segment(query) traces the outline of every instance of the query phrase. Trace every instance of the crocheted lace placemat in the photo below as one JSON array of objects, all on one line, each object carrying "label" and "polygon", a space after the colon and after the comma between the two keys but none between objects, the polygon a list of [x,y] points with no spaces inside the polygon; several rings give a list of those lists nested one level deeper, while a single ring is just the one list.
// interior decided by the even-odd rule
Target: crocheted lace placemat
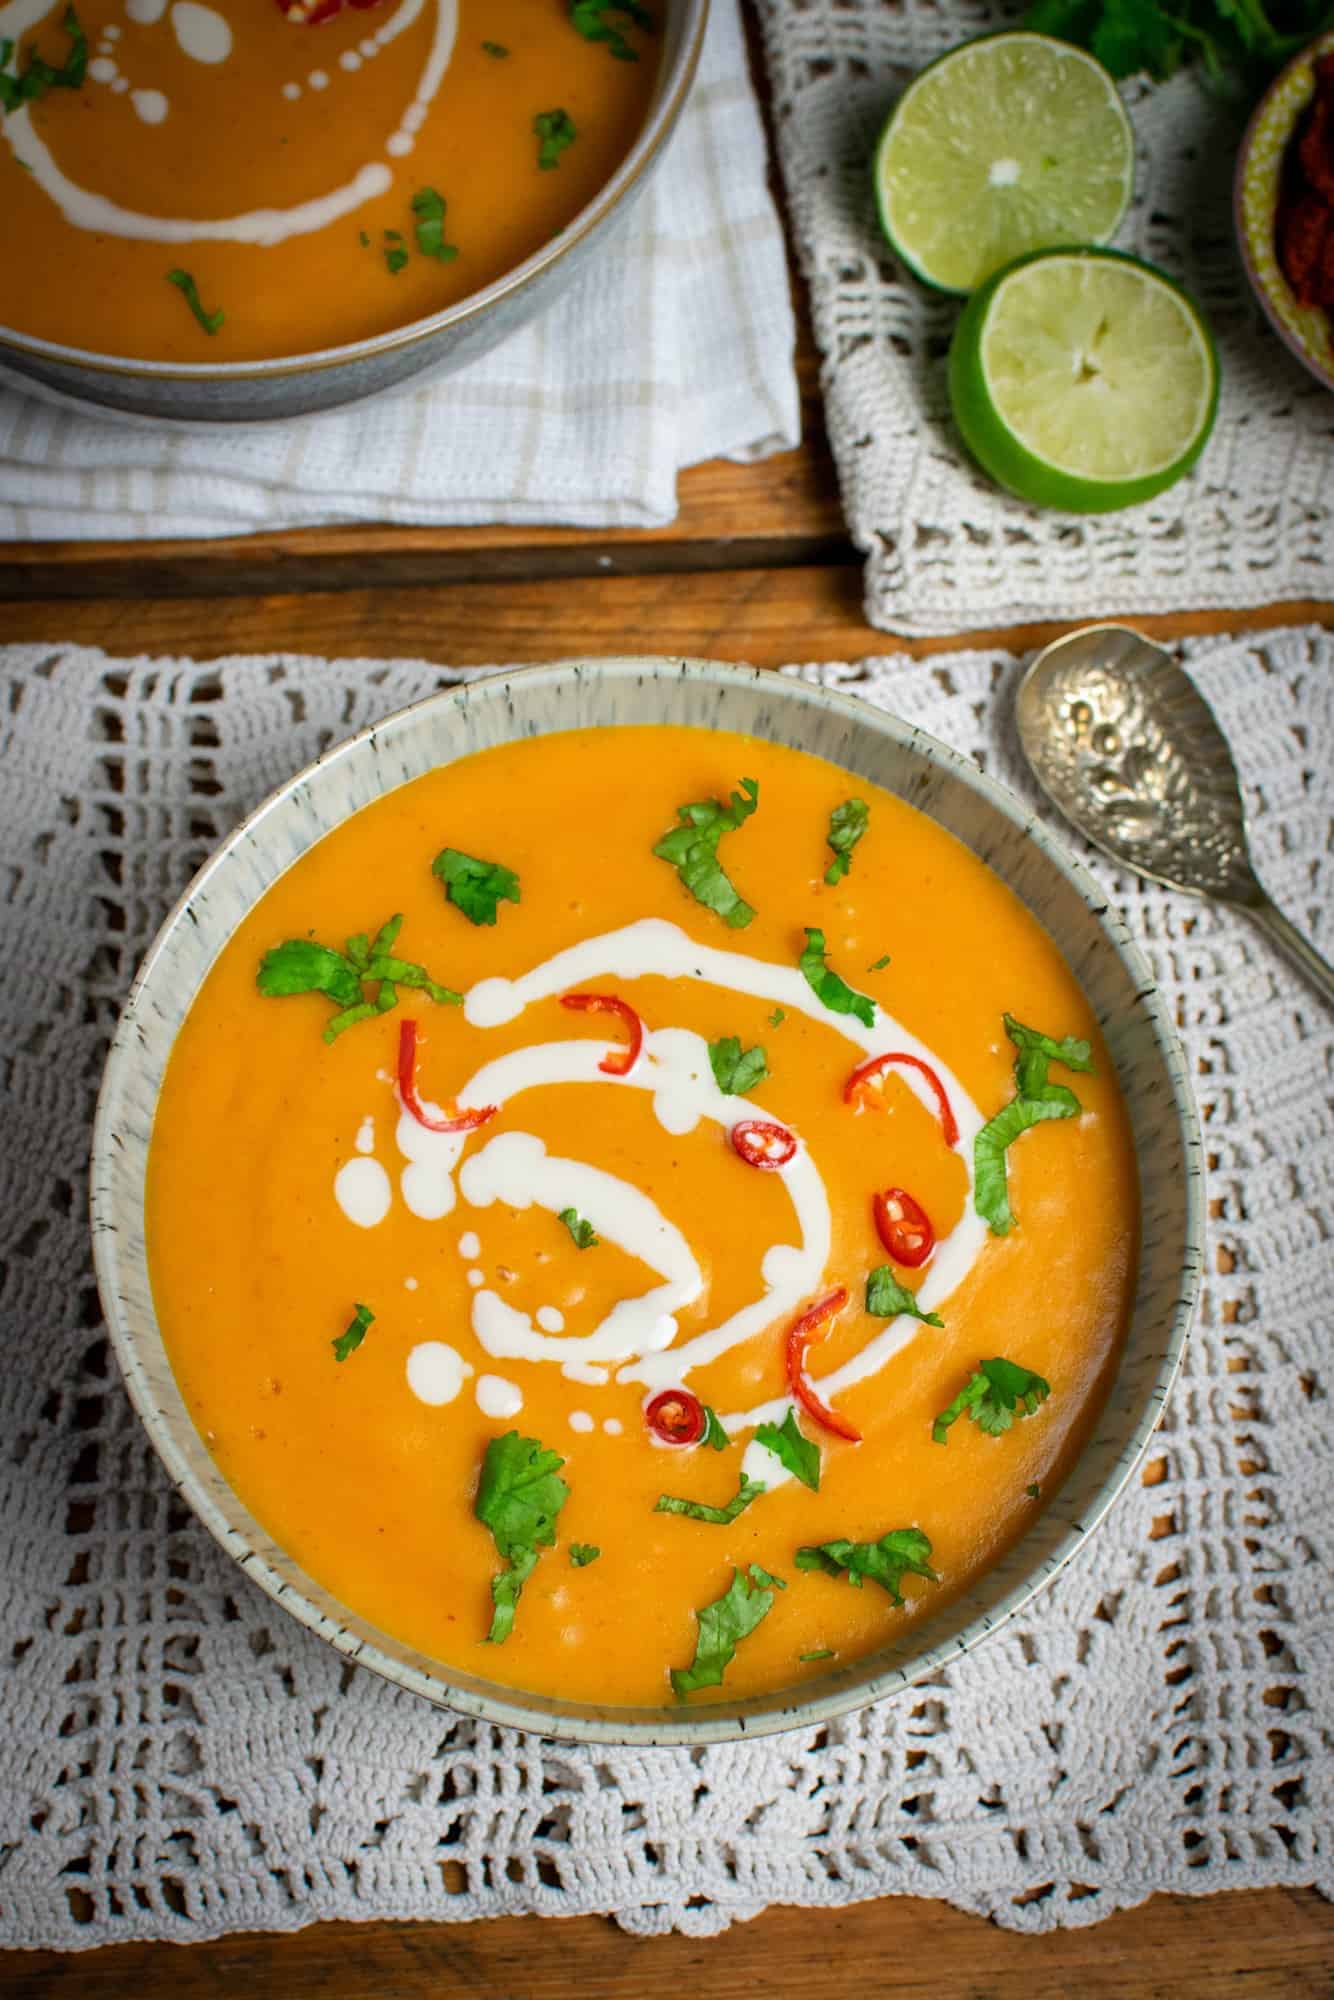
[{"label": "crocheted lace placemat", "polygon": [[[227,1560],[175,1495],[130,1409],[104,1336],[88,1255],[86,1161],[92,1104],[110,1029],[142,950],[195,866],[256,799],[334,740],[459,676],[431,665],[253,657],[205,665],[26,647],[0,652],[0,882],[3,886],[5,1137],[0,1173],[0,1677],[0,1941],[77,1948],[130,1937],[187,1940],[337,1917],[468,1918],[504,1912],[608,1912],[633,1931],[712,1933],[775,1902],[832,1905],[891,1892],[937,1897],[1027,1931],[1088,1922],[1157,1891],[1318,1882],[1333,1893],[1330,1339],[1334,1180],[1331,1019],[1240,918],[1133,880],[1086,854],[1145,951],[1178,1019],[1197,1080],[1210,1161],[1212,1234],[1200,1320],[1147,1470],[1056,1583],[992,1642],[900,1698],[817,1730],[690,1752],[577,1749],[452,1717],[352,1666],[287,1616]],[[1334,635],[1292,631],[1196,647],[1191,663],[1230,734],[1245,775],[1257,858],[1274,894],[1329,952]],[[1027,796],[1009,720],[1017,661],[997,654],[802,669],[932,730]]]},{"label": "crocheted lace placemat", "polygon": [[896,264],[876,220],[869,167],[883,120],[913,72],[967,36],[1019,21],[1024,0],[760,0],[788,206],[811,296],[830,435],[853,539],[866,553],[866,616],[879,627],[910,634],[954,633],[1034,619],[1254,604],[1334,594],[1334,399],[1282,348],[1252,299],[1235,245],[1231,214],[1232,172],[1245,114],[1186,74],[1163,86],[1132,82],[1123,88],[1137,136],[1136,194],[1116,242],[1179,278],[1199,301],[1218,340],[1223,389],[1213,438],[1193,473],[1150,504],[1106,516],[1080,516],[1034,509],[1004,494],[972,466],[952,427],[944,361],[960,302],[929,290]]}]

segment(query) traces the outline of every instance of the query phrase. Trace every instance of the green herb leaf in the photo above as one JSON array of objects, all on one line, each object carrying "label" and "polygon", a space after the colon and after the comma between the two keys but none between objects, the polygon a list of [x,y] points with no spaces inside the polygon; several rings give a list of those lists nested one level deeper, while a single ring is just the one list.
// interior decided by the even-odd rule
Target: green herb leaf
[{"label": "green herb leaf", "polygon": [[[437,1004],[461,1005],[462,994],[435,982],[420,965],[386,955],[401,928],[402,915],[393,916],[377,933],[372,944],[365,933],[348,938],[345,954],[307,939],[289,939],[264,955],[257,973],[258,991],[267,998],[321,992],[340,1009],[327,1023],[322,1038],[331,1044],[346,1028],[386,1012],[397,1003],[399,984],[423,991]],[[363,982],[379,983],[374,999],[365,996]]]},{"label": "green herb leaf", "polygon": [[732,1581],[724,1595],[697,1612],[698,1632],[694,1661],[688,1669],[671,1669],[671,1684],[679,1700],[698,1689],[721,1685],[726,1667],[731,1663],[738,1643],[756,1629],[769,1612],[774,1601],[774,1591],[787,1585],[755,1563],[745,1571],[734,1569]]},{"label": "green herb leaf", "polygon": [[62,64],[57,67],[30,48],[26,68],[19,74],[11,75],[4,73],[16,47],[11,38],[0,42],[0,110],[11,112],[39,99],[50,89],[80,89],[85,81],[88,61],[88,42],[73,6],[66,8],[61,24],[70,41],[70,47]]},{"label": "green herb leaf", "polygon": [[872,972],[876,972],[885,968],[891,963],[890,956],[887,952],[867,967],[868,971]]},{"label": "green herb leaf", "polygon": [[780,1006],[775,1008],[768,1018],[768,1025],[775,1028],[782,1024],[786,1017],[785,1010]]},{"label": "green herb leaf", "polygon": [[974,1207],[995,1234],[1007,1234],[1015,1220],[1008,1198],[1007,1150],[1015,1138],[1038,1123],[1077,1116],[1082,1106],[1070,1088],[1048,1081],[1048,1066],[1052,1060],[1080,1073],[1094,1070],[1088,1041],[1072,1037],[1056,1039],[1026,1026],[1007,1013],[1003,1016],[1006,1032],[1018,1051],[1015,1067],[1016,1095],[991,1118],[974,1139]]},{"label": "green herb leaf", "polygon": [[859,1589],[867,1578],[881,1586],[898,1606],[905,1603],[899,1586],[904,1575],[911,1573],[935,1582],[940,1579],[930,1566],[931,1542],[924,1532],[915,1527],[889,1531],[876,1542],[854,1542],[840,1538],[815,1546],[803,1546],[796,1551],[795,1563],[802,1570],[821,1570],[830,1575],[846,1574],[848,1581]]},{"label": "green herb leaf", "polygon": [[441,262],[452,262],[459,254],[457,246],[447,243],[444,236],[446,202],[433,187],[424,187],[416,192],[411,199],[411,207],[415,216],[414,235],[419,253]]},{"label": "green herb leaf", "polygon": [[835,1013],[855,1015],[868,1028],[874,1025],[876,1013],[875,1002],[867,996],[856,993],[827,965],[825,936],[822,930],[807,927],[805,933],[807,942],[799,960],[800,968],[810,987],[825,1006]]},{"label": "green herb leaf", "polygon": [[521,901],[518,875],[501,864],[480,859],[446,846],[435,858],[431,868],[444,885],[447,899],[476,926],[496,924],[499,901],[517,904]]},{"label": "green herb leaf", "polygon": [[221,308],[209,314],[204,308],[193,276],[183,269],[175,268],[166,273],[167,281],[181,291],[193,316],[207,334],[215,336],[224,323],[225,316]]},{"label": "green herb leaf", "polygon": [[481,45],[484,52],[489,56],[496,59],[504,59],[508,57],[510,52],[507,47],[494,41],[482,40]]},{"label": "green herb leaf", "polygon": [[258,990],[264,997],[280,997],[319,991],[345,1007],[361,999],[361,976],[357,966],[342,954],[307,939],[290,939],[266,953],[260,963],[257,979]]},{"label": "green herb leaf", "polygon": [[539,141],[538,165],[541,170],[557,168],[562,154],[577,138],[577,130],[568,113],[563,109],[558,108],[551,111],[537,114],[533,122],[533,129]]},{"label": "green herb leaf", "polygon": [[359,1303],[355,1306],[353,1318],[343,1333],[331,1342],[336,1362],[343,1362],[359,1347],[375,1317],[374,1313],[365,1305]]},{"label": "green herb leaf", "polygon": [[589,1222],[580,1216],[572,1206],[559,1212],[557,1219],[566,1227],[577,1248],[582,1250],[599,1245],[600,1239]]},{"label": "green herb leaf", "polygon": [[389,273],[395,275],[405,267],[409,260],[409,253],[401,243],[395,244],[390,243],[384,249],[384,260]]},{"label": "green herb leaf", "polygon": [[911,1316],[926,1324],[940,1329],[945,1322],[936,1314],[922,1311],[913,1292],[897,1280],[891,1266],[887,1264],[876,1268],[867,1279],[865,1300],[867,1313],[887,1319],[903,1315]]},{"label": "green herb leaf", "polygon": [[870,808],[859,798],[850,798],[835,808],[831,814],[827,840],[835,858],[826,871],[824,879],[830,887],[836,884],[848,873],[852,851],[866,830]]},{"label": "green herb leaf", "polygon": [[705,1405],[704,1410],[706,1424],[701,1444],[718,1452],[727,1449],[730,1443],[729,1436],[711,1406]]},{"label": "green herb leaf", "polygon": [[820,1648],[801,1653],[797,1656],[800,1663],[808,1663],[835,1657],[833,1649],[827,1648]]},{"label": "green herb leaf", "polygon": [[369,248],[371,241],[369,234],[364,230],[358,231],[358,238],[360,246],[364,248]]},{"label": "green herb leaf", "polygon": [[759,788],[755,780],[742,778],[739,790],[732,793],[727,807],[715,800],[704,800],[677,807],[679,824],[657,841],[652,852],[676,868],[682,884],[701,904],[717,913],[733,928],[744,928],[754,919],[755,911],[740,896],[717,860],[717,849],[723,833],[737,830],[757,808]]},{"label": "green herb leaf", "polygon": [[618,16],[650,34],[655,28],[654,17],[634,0],[572,0],[570,15],[572,25],[587,41],[607,43],[611,56],[623,61],[638,61],[638,53],[607,17]]},{"label": "green herb leaf", "polygon": [[715,1525],[729,1525],[758,1497],[766,1490],[764,1483],[752,1481],[742,1476],[736,1496],[722,1508],[691,1500],[669,1495],[660,1495],[653,1511],[680,1515],[693,1520]]},{"label": "green herb leaf", "polygon": [[532,1547],[523,1547],[515,1550],[511,1563],[492,1577],[490,1586],[493,1603],[493,1615],[485,1643],[501,1644],[509,1637],[513,1627],[516,1608],[524,1585],[538,1562],[538,1550]]},{"label": "green herb leaf", "polygon": [[718,1087],[723,1093],[743,1095],[767,1079],[769,1074],[765,1049],[757,1044],[743,1054],[741,1040],[733,1035],[709,1044],[710,1065]]},{"label": "green herb leaf", "polygon": [[1028,1497],[1035,1499],[1040,1498],[1040,1486],[1035,1482],[1028,1484],[1025,1488],[1025,1492]]},{"label": "green herb leaf", "polygon": [[569,1486],[558,1476],[565,1460],[536,1441],[512,1432],[491,1440],[485,1452],[475,1505],[476,1516],[490,1529],[498,1551],[509,1567],[492,1578],[493,1618],[486,1640],[499,1645],[509,1636],[522,1587],[535,1566],[540,1548],[554,1545],[556,1518],[569,1496]]},{"label": "green herb leaf", "polygon": [[757,1427],[755,1441],[773,1453],[784,1467],[812,1491],[819,1491],[821,1462],[818,1446],[804,1435],[799,1426],[794,1408],[789,1406],[781,1426],[766,1422]]},{"label": "green herb leaf", "polygon": [[600,1558],[601,1549],[596,1545],[575,1542],[570,1544],[569,1549],[570,1560],[573,1566],[583,1568]]},{"label": "green herb leaf", "polygon": [[983,1362],[954,1399],[932,1422],[933,1442],[947,1444],[949,1427],[965,1412],[987,1435],[1000,1435],[1011,1427],[1017,1416],[1033,1415],[1050,1394],[1050,1386],[1043,1378],[1020,1365],[1001,1357]]}]

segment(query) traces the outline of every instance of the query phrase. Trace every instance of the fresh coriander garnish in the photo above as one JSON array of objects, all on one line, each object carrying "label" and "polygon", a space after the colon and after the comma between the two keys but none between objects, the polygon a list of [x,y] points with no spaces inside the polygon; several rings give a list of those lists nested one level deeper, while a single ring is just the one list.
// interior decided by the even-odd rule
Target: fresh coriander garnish
[{"label": "fresh coriander garnish", "polygon": [[752,921],[756,911],[742,899],[718,862],[717,849],[723,833],[737,830],[757,808],[759,788],[755,780],[744,778],[726,806],[713,799],[677,806],[679,824],[657,841],[652,852],[675,867],[683,885],[700,903],[718,913],[732,928],[743,928]]},{"label": "fresh coriander garnish", "polygon": [[444,886],[447,899],[475,925],[495,925],[500,900],[518,904],[521,899],[518,875],[501,864],[478,858],[446,846],[433,860],[432,869]]},{"label": "fresh coriander garnish", "polygon": [[364,248],[369,248],[371,243],[370,235],[364,230],[358,231],[358,238],[360,246]]},{"label": "fresh coriander garnish", "polygon": [[740,1640],[754,1631],[772,1608],[775,1590],[787,1588],[784,1582],[754,1563],[747,1570],[735,1569],[726,1593],[696,1613],[699,1628],[694,1659],[689,1669],[671,1669],[670,1681],[679,1700],[698,1689],[720,1685]]},{"label": "fresh coriander garnish", "polygon": [[660,1496],[653,1511],[681,1515],[690,1519],[716,1525],[729,1525],[757,1498],[766,1490],[764,1483],[750,1480],[742,1476],[736,1496],[722,1508],[691,1500],[668,1495]]},{"label": "fresh coriander garnish", "polygon": [[1011,1427],[1017,1416],[1033,1415],[1050,1394],[1050,1385],[1041,1376],[1001,1356],[983,1362],[949,1405],[932,1422],[932,1440],[939,1444],[947,1444],[949,1427],[965,1412],[988,1435],[1000,1435]]},{"label": "fresh coriander garnish", "polygon": [[800,1663],[806,1663],[824,1660],[834,1657],[834,1649],[826,1648],[821,1648],[799,1653],[798,1658]]},{"label": "fresh coriander garnish", "polygon": [[181,291],[191,312],[200,326],[208,335],[216,335],[224,323],[225,315],[222,308],[210,313],[203,306],[195,280],[190,273],[182,269],[174,268],[166,273],[167,281]]},{"label": "fresh coriander garnish", "polygon": [[538,165],[541,170],[557,168],[562,154],[577,138],[577,129],[565,109],[558,108],[551,111],[537,114],[533,122],[533,130],[539,141]]},{"label": "fresh coriander garnish", "polygon": [[885,953],[875,961],[870,964],[867,969],[871,972],[876,972],[887,967],[891,962],[889,953]]},{"label": "fresh coriander garnish", "polygon": [[475,1504],[475,1515],[490,1529],[498,1551],[508,1567],[493,1577],[491,1584],[494,1611],[486,1642],[500,1644],[509,1636],[522,1587],[536,1565],[540,1549],[554,1545],[556,1518],[569,1496],[569,1487],[558,1475],[565,1461],[538,1441],[512,1432],[491,1440],[486,1449]]},{"label": "fresh coriander garnish", "polygon": [[826,870],[824,879],[827,885],[834,886],[848,873],[852,851],[866,830],[870,811],[863,800],[851,797],[831,812],[827,841],[834,854],[834,859]]},{"label": "fresh coriander garnish", "polygon": [[756,1430],[755,1441],[775,1455],[783,1466],[812,1491],[819,1491],[821,1459],[818,1446],[804,1435],[799,1426],[794,1408],[789,1406],[781,1426],[770,1423],[761,1424]]},{"label": "fresh coriander garnish", "polygon": [[[365,933],[348,938],[343,954],[308,939],[289,939],[265,954],[257,972],[257,987],[264,997],[280,997],[319,992],[335,1003],[338,1010],[323,1030],[323,1039],[329,1044],[354,1023],[385,1013],[397,1004],[399,986],[422,990],[437,1004],[461,1005],[462,994],[434,982],[421,966],[391,955],[403,918],[396,913],[370,941]],[[366,997],[366,985],[376,987],[374,999]]]},{"label": "fresh coriander garnish", "polygon": [[457,246],[447,243],[444,236],[446,202],[433,187],[424,187],[416,192],[411,199],[411,207],[415,216],[414,235],[419,253],[442,262],[452,262],[459,254]]},{"label": "fresh coriander garnish", "polygon": [[768,1025],[775,1028],[781,1025],[786,1018],[786,1011],[780,1006],[775,1008],[768,1018]]},{"label": "fresh coriander garnish", "polygon": [[496,42],[483,39],[481,46],[484,52],[489,56],[495,59],[504,59],[508,57],[510,52],[507,47]]},{"label": "fresh coriander garnish", "polygon": [[872,1315],[888,1319],[907,1314],[935,1328],[943,1327],[944,1322],[937,1314],[922,1311],[913,1292],[897,1280],[891,1266],[887,1264],[876,1268],[868,1277],[865,1297],[866,1311]]},{"label": "fresh coriander garnish", "polygon": [[1026,1495],[1032,1499],[1036,1499],[1040,1497],[1040,1487],[1038,1483],[1034,1482],[1027,1485],[1024,1490]]},{"label": "fresh coriander garnish", "polygon": [[653,32],[655,27],[654,17],[634,0],[572,0],[570,15],[572,25],[587,41],[607,43],[611,56],[621,61],[638,61],[638,53],[607,17],[619,16],[647,33]]},{"label": "fresh coriander garnish", "polygon": [[825,936],[822,930],[806,927],[805,934],[807,942],[799,961],[800,968],[810,987],[825,1006],[835,1013],[855,1015],[868,1028],[874,1026],[876,1011],[875,1002],[869,997],[855,992],[827,965]]},{"label": "fresh coriander garnish", "polygon": [[390,274],[396,274],[406,266],[409,260],[409,254],[399,233],[385,231],[384,261]]},{"label": "fresh coriander garnish", "polygon": [[1006,1032],[1018,1051],[1015,1067],[1016,1094],[977,1134],[974,1143],[974,1207],[995,1234],[1004,1235],[1015,1225],[1008,1195],[1007,1149],[1021,1133],[1042,1122],[1079,1115],[1081,1102],[1067,1086],[1048,1082],[1048,1065],[1054,1061],[1071,1070],[1088,1073],[1094,1071],[1088,1041],[1068,1036],[1059,1040],[1025,1026],[1007,1013],[1003,1016]]},{"label": "fresh coriander garnish", "polygon": [[710,1065],[719,1090],[726,1094],[744,1095],[751,1089],[766,1080],[769,1074],[766,1053],[762,1045],[756,1045],[743,1053],[741,1040],[732,1035],[709,1044]]},{"label": "fresh coriander garnish", "polygon": [[583,1568],[600,1558],[601,1549],[596,1545],[575,1542],[570,1544],[569,1551],[570,1560],[573,1566]]},{"label": "fresh coriander garnish", "polygon": [[816,1546],[803,1546],[795,1552],[796,1566],[803,1570],[821,1570],[830,1575],[846,1574],[848,1581],[859,1589],[867,1578],[883,1587],[897,1606],[904,1603],[900,1588],[902,1577],[909,1573],[937,1582],[938,1575],[930,1566],[931,1542],[924,1532],[915,1527],[889,1531],[876,1542],[855,1542],[839,1538]]},{"label": "fresh coriander garnish", "polygon": [[701,1442],[706,1447],[719,1451],[727,1449],[731,1440],[711,1406],[704,1405],[705,1429]]},{"label": "fresh coriander garnish", "polygon": [[565,1226],[578,1249],[582,1250],[599,1245],[600,1239],[589,1222],[580,1216],[572,1206],[559,1212],[557,1219]]},{"label": "fresh coriander garnish", "polygon": [[81,88],[85,80],[88,61],[88,42],[73,6],[66,8],[61,24],[71,43],[63,64],[55,66],[30,48],[26,68],[19,74],[7,74],[7,67],[16,50],[13,39],[0,40],[0,110],[11,112],[39,99],[49,90],[59,88],[75,90]]},{"label": "fresh coriander garnish", "polygon": [[342,1334],[331,1342],[336,1362],[343,1362],[359,1347],[376,1315],[364,1304],[357,1303],[354,1309],[354,1316]]}]

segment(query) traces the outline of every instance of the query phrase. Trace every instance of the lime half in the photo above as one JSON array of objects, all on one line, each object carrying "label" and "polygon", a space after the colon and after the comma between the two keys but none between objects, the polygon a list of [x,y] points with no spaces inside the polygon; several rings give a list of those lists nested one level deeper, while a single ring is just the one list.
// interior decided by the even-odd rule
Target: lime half
[{"label": "lime half", "polygon": [[1131,195],[1134,159],[1133,132],[1112,78],[1092,56],[1048,36],[1023,31],[988,35],[951,50],[922,72],[899,99],[882,132],[873,167],[881,224],[897,256],[927,283],[949,292],[969,293],[1003,266],[1029,251],[1069,244],[1103,244],[1115,233]]},{"label": "lime half", "polygon": [[996,481],[1029,502],[1080,512],[1107,511],[1147,500],[1177,480],[1198,458],[1213,426],[1218,396],[1218,362],[1208,326],[1189,296],[1155,268],[1121,252],[1093,250],[1039,252],[1004,269],[970,299],[959,320],[949,354],[949,390],[955,420],[971,453]]}]

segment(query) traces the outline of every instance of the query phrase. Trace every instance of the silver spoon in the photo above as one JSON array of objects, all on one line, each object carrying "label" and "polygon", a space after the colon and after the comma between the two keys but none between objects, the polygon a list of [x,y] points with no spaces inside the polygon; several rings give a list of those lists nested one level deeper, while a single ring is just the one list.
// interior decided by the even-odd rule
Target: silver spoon
[{"label": "silver spoon", "polygon": [[1016,716],[1021,745],[1036,778],[1054,804],[1090,841],[1117,862],[1173,888],[1241,908],[1304,973],[1328,1006],[1334,1007],[1334,970],[1272,902],[1257,878],[1248,851],[1239,782],[1227,741],[1195,684],[1167,653],[1127,627],[1104,623],[1075,632],[1046,647],[1027,669],[1016,696]]}]

